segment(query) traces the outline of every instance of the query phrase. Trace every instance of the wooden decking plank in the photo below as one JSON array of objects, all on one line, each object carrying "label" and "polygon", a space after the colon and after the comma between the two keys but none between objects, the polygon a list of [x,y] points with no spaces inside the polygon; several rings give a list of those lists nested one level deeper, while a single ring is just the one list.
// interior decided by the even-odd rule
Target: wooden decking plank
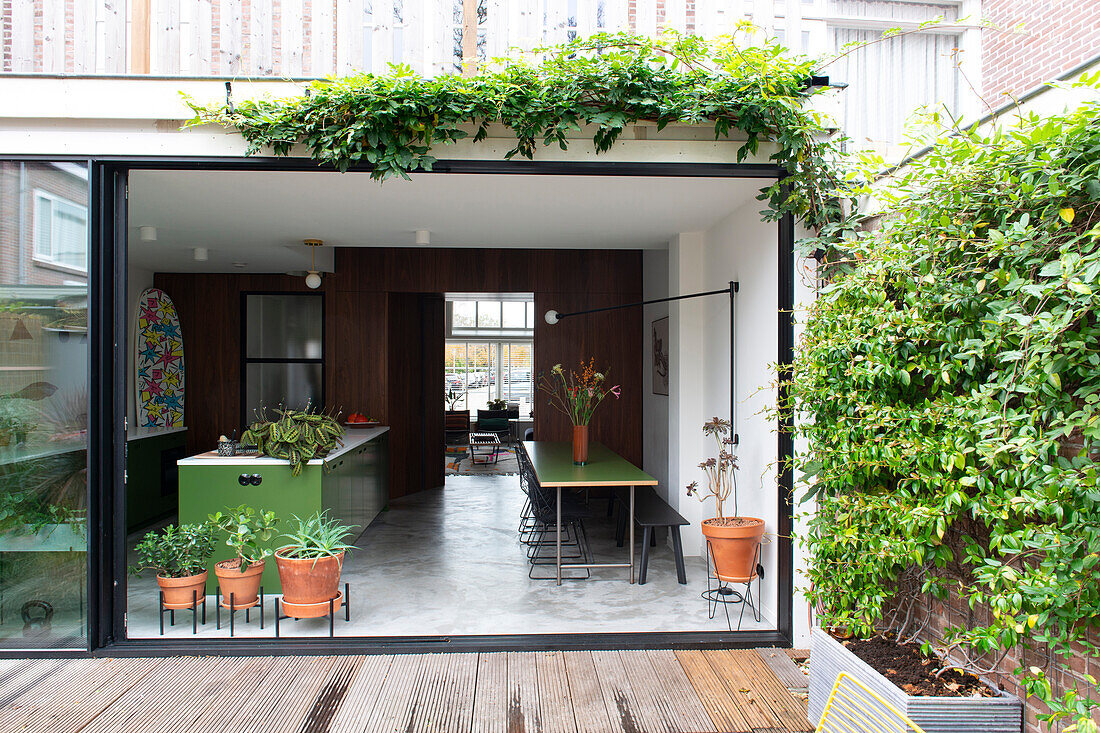
[{"label": "wooden decking plank", "polygon": [[327,671],[331,665],[331,661],[324,657],[275,657],[272,664],[252,695],[242,701],[229,720],[225,730],[261,730],[275,722],[283,700],[288,697],[299,695],[299,684],[309,684],[311,674],[315,676],[320,667]]},{"label": "wooden decking plank", "polygon": [[535,661],[539,698],[540,719],[543,733],[574,733],[578,730],[573,711],[564,659],[561,652],[535,652]]},{"label": "wooden decking plank", "polygon": [[336,657],[335,663],[306,712],[300,728],[301,733],[328,733],[332,721],[343,703],[351,682],[363,660],[361,656]]},{"label": "wooden decking plank", "polygon": [[746,661],[742,650],[715,649],[703,651],[704,655],[726,685],[732,697],[737,703],[753,729],[764,728],[783,727],[765,699],[766,695],[747,671],[745,665]]},{"label": "wooden decking plank", "polygon": [[542,727],[539,706],[539,695],[534,652],[507,652],[507,680],[506,697],[507,703],[506,718],[508,731],[540,731]]},{"label": "wooden decking plank", "polygon": [[236,712],[247,706],[250,700],[262,690],[272,669],[277,663],[275,658],[269,657],[236,658],[237,664],[233,671],[233,675],[229,683],[211,690],[202,706],[194,710],[193,714],[188,715],[186,710],[179,711],[178,719],[170,730],[194,733],[201,731],[215,731],[226,730]]},{"label": "wooden decking plank", "polygon": [[427,655],[398,655],[394,658],[386,678],[379,693],[378,701],[368,721],[359,730],[372,733],[385,733],[389,731],[396,733],[406,730],[403,726],[408,717],[409,709],[413,702],[413,694],[416,688],[419,670]]},{"label": "wooden decking plank", "polygon": [[477,670],[477,654],[450,653],[438,655],[438,663],[424,667],[421,694],[424,703],[418,707],[418,713],[413,723],[416,731],[431,733],[447,730],[469,731],[473,705],[473,691]]},{"label": "wooden decking plank", "polygon": [[587,651],[565,652],[563,656],[565,664],[573,710],[578,733],[604,733],[613,728],[612,718],[604,701],[592,653]]},{"label": "wooden decking plank", "polygon": [[652,686],[657,692],[661,701],[668,707],[671,718],[678,726],[677,730],[706,731],[717,731],[676,657],[672,650],[648,650],[645,655],[651,667],[654,681]]},{"label": "wooden decking plank", "polygon": [[87,662],[94,664],[96,660],[63,660],[63,665],[55,669],[47,678],[35,684],[28,683],[33,676],[29,678],[24,674],[17,688],[0,684],[0,695],[6,702],[0,708],[0,730],[17,730],[25,727],[24,722],[46,703],[55,699],[59,691],[84,679]]},{"label": "wooden decking plank", "polygon": [[765,660],[754,650],[740,650],[735,654],[742,659],[741,666],[748,678],[779,721],[778,727],[794,730],[814,731],[807,718],[805,702],[794,697],[780,678],[776,676]]},{"label": "wooden decking plank", "polygon": [[704,708],[714,724],[719,730],[731,733],[750,733],[752,726],[736,700],[732,696],[726,684],[704,656],[702,651],[694,650],[677,650],[675,654]]},{"label": "wooden decking plank", "polygon": [[193,657],[178,657],[164,660],[138,685],[132,687],[87,723],[81,730],[90,733],[97,731],[117,731],[124,730],[128,733],[156,729],[147,726],[146,719],[151,709],[173,704],[187,705],[189,701],[183,696],[210,667],[210,660]]},{"label": "wooden decking plank", "polygon": [[645,723],[652,725],[654,721],[645,719],[642,707],[632,688],[619,651],[593,651],[592,654],[605,705],[612,720],[612,729],[626,731],[630,733],[650,730]]},{"label": "wooden decking plank", "polygon": [[276,705],[264,716],[264,725],[271,726],[275,729],[289,731],[303,728],[308,715],[319,695],[333,674],[338,674],[340,669],[354,659],[349,657],[315,657],[299,674],[295,680],[290,693],[281,697]]},{"label": "wooden decking plank", "polygon": [[16,702],[19,698],[28,693],[32,693],[37,687],[48,682],[51,676],[64,669],[72,660],[66,660],[52,659],[50,660],[38,660],[37,664],[20,665],[13,668],[8,675],[0,689],[0,709],[4,709]]},{"label": "wooden decking plank", "polygon": [[674,708],[645,651],[637,650],[622,650],[619,654],[625,674],[637,704],[636,709],[642,722],[642,729],[662,733],[678,733],[688,727],[681,719],[681,715]]},{"label": "wooden decking plank", "polygon": [[505,733],[507,726],[507,654],[503,652],[478,654],[478,658],[475,689],[472,711],[471,730],[475,733]]},{"label": "wooden decking plank", "polygon": [[[137,716],[127,725],[140,725],[143,729],[156,731],[160,733],[176,729],[180,716],[191,721],[209,702],[209,698],[222,689],[233,684],[236,675],[241,668],[240,658],[205,657],[201,660],[202,664],[196,669],[190,679],[179,680],[171,691],[160,697],[152,696],[140,707]],[[177,728],[190,732],[190,727]]]},{"label": "wooden decking plank", "polygon": [[804,689],[808,687],[808,678],[783,649],[773,648],[759,648],[755,651],[788,689]]},{"label": "wooden decking plank", "polygon": [[393,655],[373,655],[365,657],[352,679],[343,704],[337,712],[329,727],[330,733],[351,733],[364,730],[365,724],[373,712],[378,700],[378,696],[393,660]]},{"label": "wooden decking plank", "polygon": [[23,724],[26,730],[56,731],[63,730],[79,730],[134,687],[145,683],[145,679],[158,667],[160,660],[145,658],[132,659],[105,659],[98,665],[86,667],[84,677],[70,689],[50,689],[51,693],[35,711],[24,720]]}]

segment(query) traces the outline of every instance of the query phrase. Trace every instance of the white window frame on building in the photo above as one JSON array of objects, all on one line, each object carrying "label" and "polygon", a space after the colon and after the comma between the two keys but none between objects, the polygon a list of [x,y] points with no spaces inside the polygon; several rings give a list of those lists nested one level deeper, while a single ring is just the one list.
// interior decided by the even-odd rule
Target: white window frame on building
[{"label": "white window frame on building", "polygon": [[[45,190],[36,188],[33,192],[33,259],[39,262],[81,272],[87,272],[88,246],[88,211],[87,207]],[[81,264],[74,264],[58,258],[59,241],[58,215],[67,208],[73,218],[79,216],[83,227],[81,235],[74,239],[79,242],[79,252],[81,256]],[[43,207],[44,203],[49,203],[49,229],[47,237],[43,237]]]}]

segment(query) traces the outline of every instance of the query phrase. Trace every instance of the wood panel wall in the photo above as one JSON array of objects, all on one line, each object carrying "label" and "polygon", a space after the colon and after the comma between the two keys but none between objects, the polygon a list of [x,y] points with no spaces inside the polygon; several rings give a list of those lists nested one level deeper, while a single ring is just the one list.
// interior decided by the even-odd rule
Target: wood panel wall
[{"label": "wood panel wall", "polygon": [[[536,306],[535,373],[547,372],[556,362],[568,367],[592,356],[623,389],[623,398],[606,403],[592,423],[592,436],[640,466],[642,455],[642,310],[631,309],[567,319],[551,327],[540,316],[550,308],[563,312],[640,301],[643,268],[640,250],[519,250],[412,248],[357,248],[336,250],[336,273],[325,276],[322,287],[326,305],[326,400],[328,406],[380,416],[391,426],[391,497],[397,497],[443,484],[443,292],[533,292]],[[153,282],[175,301],[184,335],[188,385],[185,415],[191,452],[211,449],[220,434],[240,429],[240,292],[252,290],[307,292],[301,278],[275,274],[219,274],[157,273]],[[569,422],[536,398],[535,431],[537,440],[567,440]]]}]

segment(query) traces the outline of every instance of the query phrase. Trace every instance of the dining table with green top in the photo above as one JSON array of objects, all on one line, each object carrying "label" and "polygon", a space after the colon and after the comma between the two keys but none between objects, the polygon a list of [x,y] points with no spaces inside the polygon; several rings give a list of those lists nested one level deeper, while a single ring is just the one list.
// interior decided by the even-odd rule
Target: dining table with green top
[{"label": "dining table with green top", "polygon": [[[659,481],[599,442],[590,443],[588,461],[581,466],[573,463],[572,443],[567,441],[525,441],[521,444],[526,452],[537,480],[542,487],[556,489],[556,583],[561,585],[563,568],[629,568],[629,582],[634,583],[635,534],[634,525],[635,486],[656,486]],[[625,487],[629,489],[628,525],[629,529],[629,563],[562,563],[562,530],[561,513],[563,489],[585,489],[591,487]]]}]

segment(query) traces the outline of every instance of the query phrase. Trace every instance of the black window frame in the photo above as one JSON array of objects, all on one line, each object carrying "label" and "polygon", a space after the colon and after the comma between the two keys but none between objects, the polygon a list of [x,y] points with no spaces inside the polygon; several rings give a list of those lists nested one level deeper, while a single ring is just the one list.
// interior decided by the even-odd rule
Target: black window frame
[{"label": "black window frame", "polygon": [[[307,158],[54,155],[0,155],[7,160],[91,162],[89,278],[90,371],[88,473],[88,579],[88,650],[0,651],[0,658],[115,656],[319,654],[561,650],[791,647],[793,639],[793,436],[793,413],[786,406],[787,389],[780,384],[777,445],[778,485],[776,630],[772,631],[721,631],[441,636],[183,640],[126,638],[126,599],[125,453],[126,377],[127,183],[130,170],[335,171],[334,167]],[[774,164],[764,163],[442,160],[435,163],[432,174],[466,174],[746,178],[782,181],[789,173]],[[793,361],[795,252],[793,216],[786,214],[778,221],[778,366],[781,379],[788,375]],[[348,170],[368,173],[372,167],[363,163]]]},{"label": "black window frame", "polygon": [[[326,330],[326,316],[324,291],[270,290],[246,290],[240,292],[240,359],[239,382],[240,406],[240,423],[242,432],[254,419],[247,414],[247,367],[251,364],[319,364],[321,368],[320,399],[321,404],[312,406],[316,410],[322,410],[326,406],[325,377],[327,373],[325,336]],[[319,298],[321,306],[321,357],[316,359],[304,358],[284,358],[248,357],[247,330],[248,326],[247,311],[248,296],[267,295],[313,297]]]}]

